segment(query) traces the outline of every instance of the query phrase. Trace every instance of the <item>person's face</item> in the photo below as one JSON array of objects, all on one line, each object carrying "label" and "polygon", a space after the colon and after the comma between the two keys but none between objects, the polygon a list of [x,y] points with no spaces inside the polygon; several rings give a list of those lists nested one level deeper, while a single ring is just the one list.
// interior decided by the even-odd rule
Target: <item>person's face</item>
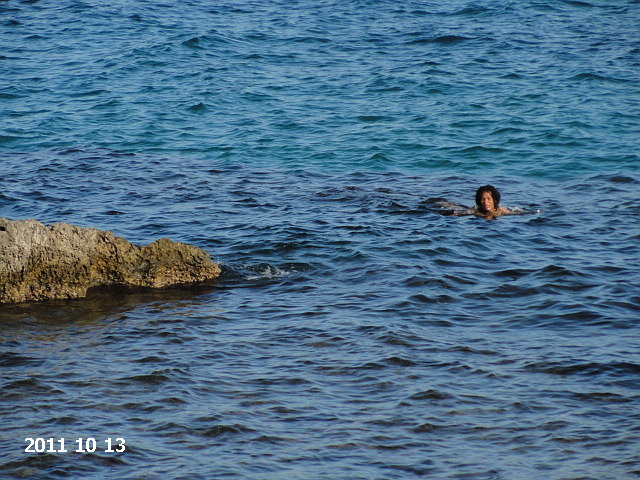
[{"label": "person's face", "polygon": [[495,210],[496,206],[495,206],[493,197],[489,191],[484,191],[481,195],[480,202],[480,206],[487,212],[491,212]]}]

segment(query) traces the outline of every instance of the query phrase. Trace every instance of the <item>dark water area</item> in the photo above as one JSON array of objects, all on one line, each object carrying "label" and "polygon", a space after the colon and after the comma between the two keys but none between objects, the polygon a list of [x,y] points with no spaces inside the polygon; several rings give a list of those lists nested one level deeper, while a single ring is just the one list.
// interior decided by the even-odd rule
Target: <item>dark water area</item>
[{"label": "dark water area", "polygon": [[[164,237],[200,246],[224,267],[215,286],[148,291],[100,291],[83,300],[0,306],[0,478],[210,479],[631,479],[640,477],[640,178],[639,167],[640,5],[637,1],[399,2],[157,2],[9,1],[0,3],[0,216],[14,219],[35,218],[47,224],[61,221],[109,230],[139,245]],[[443,215],[430,198],[472,207],[475,188],[489,182],[501,189],[503,205],[526,213],[491,220]],[[48,448],[26,453],[27,438],[64,439],[68,453]],[[77,452],[77,438],[95,438],[97,450]],[[107,439],[127,445],[123,452],[107,451]]]}]

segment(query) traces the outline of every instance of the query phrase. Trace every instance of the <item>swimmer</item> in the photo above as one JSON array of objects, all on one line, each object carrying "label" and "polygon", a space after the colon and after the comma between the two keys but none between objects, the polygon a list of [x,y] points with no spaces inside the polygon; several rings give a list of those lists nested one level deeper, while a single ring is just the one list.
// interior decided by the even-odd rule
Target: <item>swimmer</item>
[{"label": "swimmer", "polygon": [[511,211],[499,205],[501,196],[498,190],[491,185],[486,185],[479,188],[478,189],[475,196],[476,205],[469,210],[469,214],[484,217],[488,219],[493,219],[498,216],[512,213]]}]

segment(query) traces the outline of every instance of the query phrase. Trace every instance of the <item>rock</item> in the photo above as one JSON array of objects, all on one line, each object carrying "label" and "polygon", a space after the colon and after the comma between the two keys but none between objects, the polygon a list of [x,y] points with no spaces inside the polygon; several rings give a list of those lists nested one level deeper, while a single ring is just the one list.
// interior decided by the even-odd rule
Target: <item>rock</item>
[{"label": "rock", "polygon": [[208,254],[197,247],[164,239],[157,240],[146,246],[138,247],[110,232],[91,228],[84,228],[64,223],[58,223],[48,227],[34,220],[11,221],[0,217],[0,303],[12,303],[85,297],[89,289],[104,286],[115,286],[160,288],[178,285],[206,282],[220,276],[220,267],[212,261]]}]

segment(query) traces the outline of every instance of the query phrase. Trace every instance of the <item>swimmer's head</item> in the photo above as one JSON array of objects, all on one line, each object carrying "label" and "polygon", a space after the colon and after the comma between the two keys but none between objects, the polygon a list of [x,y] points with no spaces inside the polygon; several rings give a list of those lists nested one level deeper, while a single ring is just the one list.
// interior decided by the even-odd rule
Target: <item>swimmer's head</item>
[{"label": "swimmer's head", "polygon": [[481,212],[486,214],[496,210],[499,206],[501,196],[499,192],[496,188],[491,185],[486,185],[479,188],[476,192],[475,198],[477,209]]}]

